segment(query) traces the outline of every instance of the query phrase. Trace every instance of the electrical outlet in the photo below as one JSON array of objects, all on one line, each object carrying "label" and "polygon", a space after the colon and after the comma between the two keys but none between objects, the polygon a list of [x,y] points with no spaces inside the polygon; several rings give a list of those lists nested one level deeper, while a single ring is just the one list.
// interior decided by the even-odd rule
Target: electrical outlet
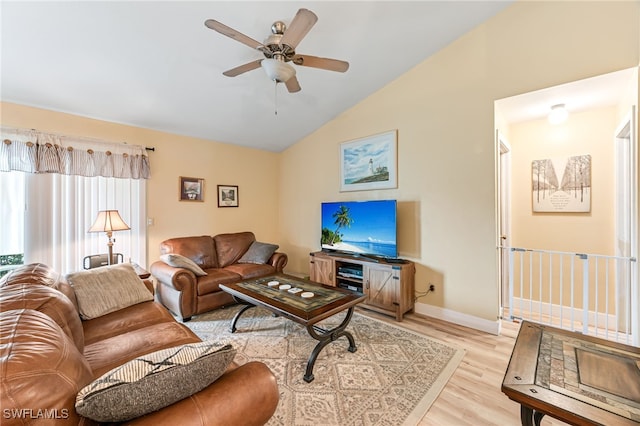
[{"label": "electrical outlet", "polygon": [[429,289],[429,291],[434,292],[435,290],[435,286],[432,284],[430,284]]}]

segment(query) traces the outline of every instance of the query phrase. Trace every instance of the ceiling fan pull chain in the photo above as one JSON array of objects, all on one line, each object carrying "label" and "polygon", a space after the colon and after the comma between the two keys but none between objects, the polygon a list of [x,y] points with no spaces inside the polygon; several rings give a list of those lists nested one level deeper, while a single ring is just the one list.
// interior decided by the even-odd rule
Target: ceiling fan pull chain
[{"label": "ceiling fan pull chain", "polygon": [[277,80],[274,80],[274,112],[277,117]]}]

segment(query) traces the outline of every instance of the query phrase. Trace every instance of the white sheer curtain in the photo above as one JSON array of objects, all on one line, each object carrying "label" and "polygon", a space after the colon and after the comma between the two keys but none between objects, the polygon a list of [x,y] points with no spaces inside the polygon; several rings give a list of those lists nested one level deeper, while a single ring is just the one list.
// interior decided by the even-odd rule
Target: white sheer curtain
[{"label": "white sheer curtain", "polygon": [[82,269],[82,261],[85,256],[107,252],[107,238],[105,233],[87,233],[95,219],[99,210],[116,209],[132,230],[114,232],[114,253],[122,253],[125,261],[130,261],[146,266],[146,228],[145,217],[146,181],[142,180],[95,177],[71,176],[56,174],[27,174],[24,249],[26,263],[41,262],[51,266],[59,272],[65,273]]},{"label": "white sheer curtain", "polygon": [[3,127],[0,154],[0,178],[2,222],[0,226],[0,254],[15,254],[22,244],[25,263],[42,262],[65,274],[82,268],[83,258],[88,255],[106,253],[108,240],[105,233],[87,233],[99,211],[117,209],[131,230],[114,232],[114,253],[122,253],[125,262],[131,261],[146,267],[146,178],[149,173],[149,165],[143,147],[67,137],[23,130],[9,131]]}]

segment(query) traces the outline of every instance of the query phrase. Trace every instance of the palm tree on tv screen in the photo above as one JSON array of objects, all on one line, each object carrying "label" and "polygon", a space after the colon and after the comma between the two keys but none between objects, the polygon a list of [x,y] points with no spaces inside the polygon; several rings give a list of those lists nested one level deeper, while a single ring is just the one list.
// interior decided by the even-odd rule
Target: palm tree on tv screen
[{"label": "palm tree on tv screen", "polygon": [[350,227],[354,220],[350,217],[349,212],[349,208],[343,205],[341,205],[339,209],[331,216],[335,218],[334,224],[338,226],[337,227],[333,234],[330,244],[333,245],[334,242],[336,242],[336,238],[339,238],[340,236],[338,232],[343,227]]}]

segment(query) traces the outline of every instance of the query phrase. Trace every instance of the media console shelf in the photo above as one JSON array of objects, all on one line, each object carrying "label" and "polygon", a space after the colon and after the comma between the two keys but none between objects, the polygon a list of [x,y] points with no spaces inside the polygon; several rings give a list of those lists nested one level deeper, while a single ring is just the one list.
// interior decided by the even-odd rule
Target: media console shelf
[{"label": "media console shelf", "polygon": [[402,321],[404,314],[414,310],[414,286],[415,266],[413,262],[407,261],[400,263],[389,263],[382,260],[376,261],[361,257],[321,252],[312,252],[310,256],[310,263],[309,268],[311,280],[322,283],[364,293],[368,297],[360,306],[364,308],[395,316],[397,321]]}]

